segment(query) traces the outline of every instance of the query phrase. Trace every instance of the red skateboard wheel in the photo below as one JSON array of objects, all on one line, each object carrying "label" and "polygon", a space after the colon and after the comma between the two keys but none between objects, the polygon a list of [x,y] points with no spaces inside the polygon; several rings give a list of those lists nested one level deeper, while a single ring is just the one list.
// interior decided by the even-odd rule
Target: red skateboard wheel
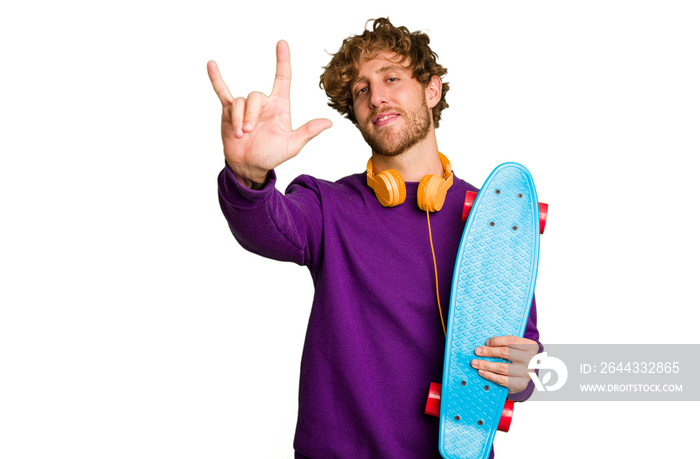
[{"label": "red skateboard wheel", "polygon": [[510,400],[506,400],[498,426],[497,430],[504,432],[508,432],[512,421],[513,412],[514,408],[514,402]]},{"label": "red skateboard wheel", "polygon": [[[440,417],[441,384],[432,382],[431,384],[425,410],[425,414]],[[512,420],[514,408],[514,401],[506,400],[497,429],[503,432],[507,432],[509,431]]]},{"label": "red skateboard wheel", "polygon": [[538,205],[539,207],[540,232],[540,235],[544,233],[545,226],[547,218],[548,210],[548,204],[540,202]]},{"label": "red skateboard wheel", "polygon": [[471,211],[473,205],[476,199],[478,192],[468,191],[466,193],[463,210],[462,217],[462,222],[466,222]]},{"label": "red skateboard wheel", "polygon": [[425,410],[425,414],[434,416],[439,417],[440,411],[441,389],[441,384],[432,382],[434,383],[431,383],[427,402]]}]

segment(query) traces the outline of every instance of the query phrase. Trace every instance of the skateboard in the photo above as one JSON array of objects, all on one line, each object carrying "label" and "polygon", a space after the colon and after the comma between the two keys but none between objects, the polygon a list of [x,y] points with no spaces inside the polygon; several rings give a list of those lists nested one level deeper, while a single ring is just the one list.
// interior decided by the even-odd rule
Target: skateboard
[{"label": "skateboard", "polygon": [[[531,175],[525,167],[516,163],[504,163],[493,170],[478,193],[467,192],[462,220],[466,222],[460,245],[453,277],[447,331],[442,384],[432,383],[425,413],[440,416],[439,451],[445,459],[469,458],[474,459],[488,458],[496,430],[508,431],[512,417],[513,402],[506,400],[508,389],[483,378],[471,366],[471,361],[477,357],[474,351],[491,337],[507,335],[523,336],[533,298],[539,254],[539,237],[546,223],[547,204],[539,203]],[[506,361],[501,359],[479,357],[491,361]]]}]

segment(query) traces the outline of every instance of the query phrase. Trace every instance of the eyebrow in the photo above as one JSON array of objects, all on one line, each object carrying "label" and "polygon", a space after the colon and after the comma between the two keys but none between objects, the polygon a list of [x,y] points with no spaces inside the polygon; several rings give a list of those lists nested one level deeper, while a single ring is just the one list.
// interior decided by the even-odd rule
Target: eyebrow
[{"label": "eyebrow", "polygon": [[395,70],[406,71],[406,68],[398,64],[389,64],[391,65],[386,65],[376,71],[375,73],[379,73],[384,72]]},{"label": "eyebrow", "polygon": [[[387,72],[392,71],[398,71],[407,72],[408,69],[398,64],[388,64],[378,69],[374,72],[375,74]],[[353,87],[357,84],[362,81],[366,81],[368,78],[358,76],[353,79],[351,86]]]}]

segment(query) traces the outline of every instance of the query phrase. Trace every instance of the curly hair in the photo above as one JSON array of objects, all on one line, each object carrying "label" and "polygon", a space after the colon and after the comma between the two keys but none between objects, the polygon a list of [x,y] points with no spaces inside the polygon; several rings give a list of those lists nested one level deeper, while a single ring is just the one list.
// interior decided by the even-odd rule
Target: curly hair
[{"label": "curly hair", "polygon": [[[414,76],[424,87],[428,85],[433,75],[442,78],[448,71],[437,62],[438,55],[430,49],[428,34],[418,31],[412,33],[405,27],[394,27],[387,17],[374,20],[372,30],[365,30],[362,34],[348,37],[326,67],[320,78],[319,86],[324,89],[329,99],[328,105],[336,110],[356,124],[357,120],[354,114],[351,86],[359,71],[360,65],[366,60],[374,58],[383,51],[392,52],[408,60],[407,68],[411,70]],[[443,82],[441,99],[432,111],[434,126],[438,128],[442,110],[448,107],[445,96],[449,89],[449,83]]]}]

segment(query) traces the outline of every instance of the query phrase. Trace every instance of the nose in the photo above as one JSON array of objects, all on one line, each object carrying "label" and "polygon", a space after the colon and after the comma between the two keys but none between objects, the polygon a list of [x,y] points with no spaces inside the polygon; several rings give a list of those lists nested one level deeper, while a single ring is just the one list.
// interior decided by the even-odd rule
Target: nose
[{"label": "nose", "polygon": [[370,92],[371,90],[370,99],[370,103],[373,109],[389,103],[389,96],[381,84],[370,85]]}]

